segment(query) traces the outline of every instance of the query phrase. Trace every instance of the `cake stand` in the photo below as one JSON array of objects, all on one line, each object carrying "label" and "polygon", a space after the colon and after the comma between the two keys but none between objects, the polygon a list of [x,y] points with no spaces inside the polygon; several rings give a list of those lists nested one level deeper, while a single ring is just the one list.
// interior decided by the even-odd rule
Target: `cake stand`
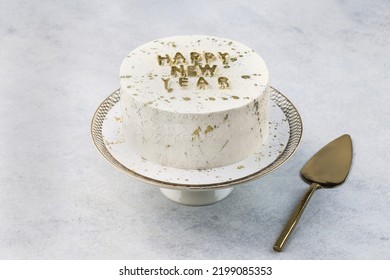
[{"label": "cake stand", "polygon": [[120,93],[118,89],[103,101],[97,109],[92,119],[91,132],[94,143],[99,151],[113,166],[136,179],[158,186],[163,194],[170,199],[178,203],[188,205],[208,205],[219,201],[227,197],[233,191],[233,186],[245,182],[259,178],[271,172],[288,160],[293,154],[298,146],[302,135],[302,121],[296,108],[285,96],[275,89],[271,88],[270,95],[269,134],[265,143],[252,154],[242,161],[226,166],[216,168],[188,170],[163,166],[149,161],[138,155],[127,146],[124,140],[120,104]]}]

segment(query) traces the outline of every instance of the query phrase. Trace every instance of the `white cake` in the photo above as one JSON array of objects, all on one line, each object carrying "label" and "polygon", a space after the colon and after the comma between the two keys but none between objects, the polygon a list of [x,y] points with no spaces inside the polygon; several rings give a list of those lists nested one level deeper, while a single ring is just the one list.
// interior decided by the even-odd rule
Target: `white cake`
[{"label": "white cake", "polygon": [[267,66],[261,57],[252,49],[238,42],[226,39],[209,36],[177,36],[157,40],[147,43],[133,50],[124,60],[120,69],[120,82],[122,117],[126,145],[146,160],[165,166],[187,169],[201,169],[218,167],[232,164],[244,159],[256,150],[266,139],[268,132],[269,78]]}]

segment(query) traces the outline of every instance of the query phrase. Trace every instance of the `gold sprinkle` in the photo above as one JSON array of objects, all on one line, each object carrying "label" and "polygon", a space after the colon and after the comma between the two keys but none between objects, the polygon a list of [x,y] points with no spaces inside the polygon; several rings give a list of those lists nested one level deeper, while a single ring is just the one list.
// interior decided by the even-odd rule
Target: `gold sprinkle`
[{"label": "gold sprinkle", "polygon": [[233,99],[239,99],[239,97],[237,96],[232,96]]},{"label": "gold sprinkle", "polygon": [[215,101],[215,98],[211,97],[209,97],[209,100]]},{"label": "gold sprinkle", "polygon": [[215,129],[210,125],[208,125],[208,126],[204,132],[204,134],[206,134],[207,136],[208,133],[213,131]]},{"label": "gold sprinkle", "polygon": [[242,75],[241,78],[246,79],[250,79],[250,75]]},{"label": "gold sprinkle", "polygon": [[188,101],[192,100],[191,99],[190,97],[183,97],[183,100]]},{"label": "gold sprinkle", "polygon": [[246,168],[242,165],[240,165],[236,167],[238,168],[236,169],[241,169]]},{"label": "gold sprinkle", "polygon": [[199,139],[200,135],[200,132],[201,134],[202,130],[198,125],[198,128],[193,131],[192,135],[193,137],[192,136],[192,141],[193,141],[198,137]]}]

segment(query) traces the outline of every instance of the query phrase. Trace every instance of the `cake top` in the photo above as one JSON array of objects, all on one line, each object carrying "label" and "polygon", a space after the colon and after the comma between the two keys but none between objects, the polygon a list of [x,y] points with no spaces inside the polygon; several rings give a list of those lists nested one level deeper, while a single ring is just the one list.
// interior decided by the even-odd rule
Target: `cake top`
[{"label": "cake top", "polygon": [[264,93],[269,81],[267,66],[261,57],[252,49],[238,42],[217,37],[193,35],[195,36],[180,36],[164,38],[147,43],[133,50],[124,60],[120,69],[120,80],[122,94],[130,94],[137,101],[153,108],[180,113],[194,113],[198,114],[229,110],[247,105]]}]

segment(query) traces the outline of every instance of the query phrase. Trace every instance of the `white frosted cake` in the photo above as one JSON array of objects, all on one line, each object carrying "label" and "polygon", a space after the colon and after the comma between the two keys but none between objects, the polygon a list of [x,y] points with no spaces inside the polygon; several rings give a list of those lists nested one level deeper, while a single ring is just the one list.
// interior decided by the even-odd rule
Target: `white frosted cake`
[{"label": "white frosted cake", "polygon": [[267,66],[261,57],[252,49],[238,42],[226,39],[209,36],[177,36],[157,40],[147,43],[133,50],[124,60],[120,69],[120,85],[123,126],[126,144],[136,153],[145,159],[166,166],[187,169],[204,169],[229,165],[244,159],[254,152],[266,139],[268,133],[269,77]]}]

